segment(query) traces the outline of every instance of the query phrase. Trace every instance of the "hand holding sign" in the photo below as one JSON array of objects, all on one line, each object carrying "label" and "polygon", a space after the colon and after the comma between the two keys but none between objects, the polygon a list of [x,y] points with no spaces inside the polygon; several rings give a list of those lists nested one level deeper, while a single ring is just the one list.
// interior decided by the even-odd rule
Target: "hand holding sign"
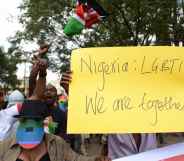
[{"label": "hand holding sign", "polygon": [[63,73],[60,81],[60,85],[64,88],[66,93],[68,94],[69,92],[69,84],[71,83],[72,77],[71,76],[72,72],[70,71],[65,71],[67,72]]}]

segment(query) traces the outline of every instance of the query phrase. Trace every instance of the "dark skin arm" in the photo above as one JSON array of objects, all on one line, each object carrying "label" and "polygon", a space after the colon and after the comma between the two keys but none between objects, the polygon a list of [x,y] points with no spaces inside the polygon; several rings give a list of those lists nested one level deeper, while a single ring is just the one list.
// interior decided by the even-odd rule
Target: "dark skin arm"
[{"label": "dark skin arm", "polygon": [[[42,59],[41,58],[48,52],[49,46],[50,45],[45,44],[41,46],[40,47],[40,48],[37,55],[34,55],[33,60],[33,66],[30,74],[29,81],[29,97],[32,99],[43,99],[44,89],[45,91],[46,79],[46,74],[47,64],[46,60]],[[37,81],[37,79],[38,75],[39,77]]]},{"label": "dark skin arm", "polygon": [[36,81],[39,71],[39,67],[38,63],[34,63],[32,69],[30,73],[29,80],[29,97],[31,97],[32,96],[36,85]]},{"label": "dark skin arm", "polygon": [[38,70],[38,74],[36,75],[40,75],[39,76],[38,80],[36,80],[35,88],[33,93],[30,97],[30,99],[39,100],[37,99],[41,100],[44,99],[44,94],[46,86],[46,75],[47,65],[47,61],[43,59],[39,59],[38,63],[37,61]]},{"label": "dark skin arm", "polygon": [[36,86],[37,79],[38,73],[39,75],[40,66],[43,66],[44,65],[42,61],[39,60],[48,52],[49,46],[50,45],[45,44],[41,46],[40,47],[40,48],[37,55],[34,55],[33,60],[33,65],[32,69],[30,73],[29,82],[29,96],[30,98],[33,94]]}]

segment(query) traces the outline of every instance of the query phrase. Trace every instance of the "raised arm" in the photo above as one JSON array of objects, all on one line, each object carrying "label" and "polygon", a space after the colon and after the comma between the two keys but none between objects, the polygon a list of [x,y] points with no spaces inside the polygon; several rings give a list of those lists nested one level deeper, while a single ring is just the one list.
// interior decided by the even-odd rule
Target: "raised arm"
[{"label": "raised arm", "polygon": [[46,84],[46,79],[47,71],[46,73],[47,67],[47,61],[44,59],[38,59],[37,63],[38,69],[38,80],[36,80],[35,88],[32,94],[29,99],[36,100],[40,100],[44,99],[44,95]]},{"label": "raised arm", "polygon": [[34,63],[32,67],[32,69],[30,73],[29,80],[29,92],[28,96],[31,97],[32,96],[36,86],[36,82],[39,70],[39,68],[38,63]]},{"label": "raised arm", "polygon": [[[41,57],[42,59],[44,55],[48,52],[49,46],[50,45],[45,44],[41,46],[40,47],[40,48],[38,52],[38,54],[33,56],[33,64],[32,69],[30,73],[29,82],[29,97],[33,96],[36,86],[38,74],[39,74],[40,66],[42,66],[43,65],[41,60]],[[40,78],[41,76],[43,79],[44,75],[46,75],[46,72],[42,70],[40,74]]]}]

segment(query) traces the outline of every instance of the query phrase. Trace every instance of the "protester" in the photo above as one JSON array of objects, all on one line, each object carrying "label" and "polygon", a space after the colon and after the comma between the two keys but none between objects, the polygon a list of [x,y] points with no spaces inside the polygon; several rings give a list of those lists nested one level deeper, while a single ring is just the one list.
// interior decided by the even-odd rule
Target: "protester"
[{"label": "protester", "polygon": [[[16,123],[17,119],[13,118],[13,113],[17,113],[17,108],[14,107],[14,106],[17,100],[18,107],[19,107],[23,101],[23,96],[19,91],[15,91],[9,96],[8,101],[9,99],[8,109],[0,111],[0,139],[1,141],[8,137],[8,136],[12,135],[12,134],[16,129]],[[31,99],[37,100],[43,98],[44,88],[44,84],[46,81],[45,75],[44,75],[47,68],[47,66],[46,62],[42,60],[37,62],[36,65],[38,69],[39,78],[38,79],[36,83],[35,91],[32,94],[30,98]]]},{"label": "protester", "polygon": [[[57,129],[55,130],[55,134],[58,135],[63,136],[63,138],[67,140],[66,131],[66,114],[65,112],[60,110],[58,106],[57,91],[57,90],[52,84],[48,84],[45,88],[46,81],[44,79],[41,83],[40,81],[41,85],[42,83],[42,87],[41,92],[42,91],[44,90],[44,94],[42,98],[46,102],[50,109],[52,109],[52,114],[51,112],[52,119],[49,118],[48,120],[53,120],[53,121],[58,123]],[[31,72],[29,80],[30,87],[29,89],[29,93],[30,97],[33,93],[37,93],[41,91],[39,90],[36,89],[37,81],[36,79],[39,72],[39,67],[40,65],[44,65],[46,63],[42,60],[44,59],[37,59],[37,60],[33,66]],[[46,77],[46,71],[45,71],[43,75]],[[40,54],[42,51],[41,49]],[[43,51],[46,52],[46,50]]]},{"label": "protester", "polygon": [[[88,157],[80,155],[74,152],[66,142],[61,138],[51,134],[45,134],[44,132],[43,121],[45,117],[49,115],[49,109],[47,105],[43,101],[37,100],[27,100],[22,104],[21,108],[16,105],[8,109],[11,114],[14,113],[14,117],[19,119],[20,124],[19,125],[15,136],[4,141],[0,142],[0,160],[3,161],[33,161],[37,160],[42,161],[96,161],[108,161],[108,159],[103,157]],[[16,115],[19,110],[20,108],[20,113]]]},{"label": "protester", "polygon": [[[81,153],[85,155],[87,154],[85,149],[83,148],[82,143],[82,136],[80,134],[76,134],[74,135],[69,135],[71,136],[70,138],[70,142],[71,146],[76,152]],[[69,90],[69,85],[67,80],[69,80],[72,78],[66,79],[66,80],[65,82],[65,77],[70,77],[70,73],[66,73],[68,72],[66,71],[65,75],[63,75],[60,81],[60,85],[64,88],[66,94],[68,97],[69,92],[68,94]],[[66,113],[67,115],[67,110]]]},{"label": "protester", "polygon": [[[78,154],[74,152],[66,142],[60,137],[50,134],[46,134],[44,131],[44,119],[51,114],[52,108],[49,107],[44,99],[45,85],[46,77],[45,79],[46,66],[39,62],[38,75],[40,76],[36,82],[36,86],[33,93],[29,99],[25,101],[21,104],[17,104],[6,110],[1,111],[2,117],[0,117],[2,120],[5,116],[9,116],[8,117],[10,124],[16,120],[12,116],[19,119],[19,125],[16,132],[16,136],[14,136],[4,141],[0,142],[0,161],[33,161],[37,160],[42,161],[73,161],[106,161],[109,159],[102,157],[86,157]],[[10,114],[3,115],[5,112]]]},{"label": "protester", "polygon": [[[17,122],[14,120],[16,119],[12,120],[11,119],[12,115],[8,116],[10,115],[8,114],[12,112],[3,112],[2,110],[2,114],[0,114],[1,119],[2,117],[2,121],[0,121],[0,139],[1,141],[9,137],[15,133],[17,126]],[[11,107],[17,104],[21,104],[24,100],[24,96],[23,95],[20,91],[16,90],[12,92],[8,97],[8,103],[6,109]]]},{"label": "protester", "polygon": [[[48,120],[52,120],[52,121],[57,123],[57,128],[54,130],[54,134],[60,136],[67,141],[76,152],[80,152],[81,139],[80,135],[68,135],[66,129],[67,131],[67,106],[64,111],[61,107],[60,109],[59,101],[57,95],[57,90],[52,84],[48,84],[45,89],[45,81],[40,82],[39,86],[36,79],[39,72],[40,65],[41,66],[46,66],[43,64],[45,64],[44,60],[41,58],[47,53],[49,45],[43,45],[43,47],[40,47],[39,52],[38,50],[38,55],[36,55],[36,60],[35,58],[34,63],[30,74],[29,81],[30,86],[29,91],[29,96],[30,96],[34,93],[39,92],[41,91],[36,89],[36,85],[37,85],[43,89],[44,88],[45,90],[43,98],[47,103],[48,106],[52,109],[52,113],[51,114],[52,118],[47,118],[46,124],[50,124]],[[42,71],[42,75],[45,76],[46,76],[46,72]],[[68,92],[64,85],[63,88],[64,88],[66,93]],[[48,127],[45,127],[45,128],[48,133]]]},{"label": "protester", "polygon": [[[57,94],[57,90],[53,85],[49,84],[46,87],[45,93],[44,96],[47,103],[52,110],[51,114],[53,121],[57,123],[58,125],[56,129],[54,134],[59,136],[63,138],[65,141],[69,143],[74,151],[80,153],[81,141],[81,136],[77,134],[75,135],[71,135],[67,134],[67,109],[68,103],[67,105],[68,99],[67,101],[67,96],[62,95],[58,98],[65,98],[65,103],[61,100],[58,99]],[[67,94],[67,89],[66,92]]]},{"label": "protester", "polygon": [[9,108],[14,105],[18,103],[23,103],[24,99],[24,95],[18,90],[14,90],[8,97],[8,101],[7,108]]},{"label": "protester", "polygon": [[[149,150],[153,149],[157,147],[157,143],[156,134],[112,134],[108,136],[107,146],[109,147],[104,147],[103,151],[106,151],[108,156],[110,159],[114,159],[123,157],[135,154]],[[64,73],[61,81],[61,85],[68,89],[69,89],[69,83],[70,83],[72,78],[71,76],[71,72],[67,72],[65,73]]]},{"label": "protester", "polygon": [[51,114],[53,121],[58,123],[58,125],[54,134],[55,134],[62,137],[63,139],[69,143],[70,143],[70,136],[66,134],[67,122],[67,115],[66,111],[60,109],[59,107],[59,103],[57,97],[57,90],[53,85],[49,84],[46,86],[45,95],[44,94],[45,98],[45,99],[47,103],[52,110]]}]

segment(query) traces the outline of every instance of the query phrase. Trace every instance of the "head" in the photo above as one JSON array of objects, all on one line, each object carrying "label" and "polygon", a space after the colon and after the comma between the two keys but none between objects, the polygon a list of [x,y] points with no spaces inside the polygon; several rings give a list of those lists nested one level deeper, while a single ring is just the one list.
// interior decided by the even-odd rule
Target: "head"
[{"label": "head", "polygon": [[24,118],[19,118],[19,125],[17,129],[16,136],[17,143],[24,149],[33,149],[40,145],[43,140],[44,136],[44,130],[43,121],[42,119]]},{"label": "head", "polygon": [[28,100],[23,102],[21,110],[19,114],[20,115],[13,116],[19,119],[19,123],[20,123],[17,129],[16,136],[17,143],[24,149],[33,149],[39,145],[43,141],[44,137],[44,128],[43,121],[49,114],[50,116],[49,110],[47,106],[44,102],[40,101],[39,101]]},{"label": "head", "polygon": [[45,94],[45,98],[48,103],[48,104],[53,105],[57,100],[57,90],[52,84],[48,84],[46,87]]},{"label": "head", "polygon": [[12,92],[8,97],[8,103],[7,108],[8,108],[18,103],[23,103],[24,99],[24,95],[18,90],[16,90]]}]

